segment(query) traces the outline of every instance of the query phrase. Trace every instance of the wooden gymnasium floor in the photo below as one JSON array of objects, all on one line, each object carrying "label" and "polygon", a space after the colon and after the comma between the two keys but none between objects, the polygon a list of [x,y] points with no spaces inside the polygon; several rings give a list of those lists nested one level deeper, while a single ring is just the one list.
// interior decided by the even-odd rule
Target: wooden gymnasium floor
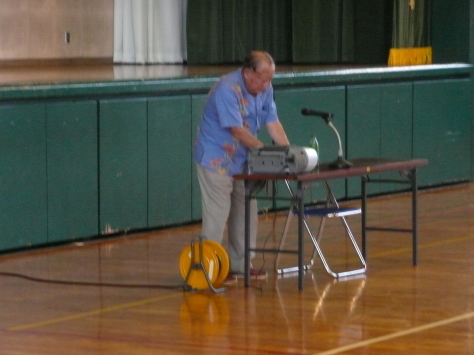
[{"label": "wooden gymnasium floor", "polygon": [[[406,233],[369,232],[368,269],[364,275],[337,281],[324,271],[319,261],[304,275],[304,291],[298,291],[296,274],[280,279],[273,270],[274,254],[258,254],[253,265],[269,270],[268,281],[252,281],[251,288],[245,288],[242,282],[217,295],[209,291],[184,292],[178,264],[180,253],[200,231],[198,225],[42,250],[0,256],[0,354],[14,355],[49,354],[105,354],[109,355],[134,354],[317,354],[321,355],[338,354],[403,354],[436,355],[474,353],[474,233],[473,205],[474,185],[468,184],[447,188],[421,191],[419,197],[419,266],[411,265],[411,238]],[[410,195],[400,194],[369,199],[369,221],[373,224],[409,226]],[[340,234],[340,222],[332,218],[327,224],[322,245],[331,265],[338,271],[355,265],[355,257]],[[260,216],[259,244],[271,247],[279,240],[284,214]],[[360,243],[360,216],[349,216],[348,221]],[[281,262],[286,265],[296,264],[295,255],[285,255]],[[292,224],[289,244],[295,244],[296,226]],[[315,218],[309,222],[315,229],[318,223]],[[307,237],[306,250],[311,246]],[[32,277],[51,281],[37,281]]]}]

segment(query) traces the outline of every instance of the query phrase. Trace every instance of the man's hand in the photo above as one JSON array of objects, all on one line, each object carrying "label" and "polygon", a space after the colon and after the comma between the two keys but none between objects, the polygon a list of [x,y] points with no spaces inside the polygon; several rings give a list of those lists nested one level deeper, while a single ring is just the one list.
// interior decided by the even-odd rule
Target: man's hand
[{"label": "man's hand", "polygon": [[231,127],[230,129],[233,136],[236,139],[242,144],[246,147],[250,149],[253,148],[259,148],[264,146],[263,142],[262,142],[248,131],[249,130],[243,127]]}]

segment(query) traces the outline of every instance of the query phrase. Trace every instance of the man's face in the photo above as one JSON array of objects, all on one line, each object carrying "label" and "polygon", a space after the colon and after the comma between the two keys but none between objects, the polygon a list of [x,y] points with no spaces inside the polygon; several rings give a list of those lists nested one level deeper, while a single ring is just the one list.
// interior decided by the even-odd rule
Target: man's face
[{"label": "man's face", "polygon": [[259,93],[264,91],[270,84],[273,78],[275,70],[274,65],[267,64],[265,63],[255,70],[251,68],[243,68],[243,76],[245,85],[250,94],[255,95]]}]

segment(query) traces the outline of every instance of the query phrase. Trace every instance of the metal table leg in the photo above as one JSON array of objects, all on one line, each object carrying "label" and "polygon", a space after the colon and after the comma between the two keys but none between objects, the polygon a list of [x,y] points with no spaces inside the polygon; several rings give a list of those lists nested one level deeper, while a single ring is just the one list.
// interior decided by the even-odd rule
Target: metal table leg
[{"label": "metal table leg", "polygon": [[361,226],[362,232],[361,230],[362,248],[362,255],[365,261],[366,259],[367,261],[366,239],[367,216],[367,196],[366,185],[368,181],[368,177],[366,176],[362,176],[361,179],[361,193],[362,197],[361,206]]},{"label": "metal table leg", "polygon": [[417,224],[417,169],[412,169],[410,174],[410,178],[412,190],[412,226],[413,260],[413,265],[416,266],[418,262],[418,250],[417,245],[418,247]]},{"label": "metal table leg", "polygon": [[244,181],[245,189],[245,227],[244,260],[245,264],[244,273],[244,279],[245,287],[249,287],[250,283],[250,198],[251,200],[250,182],[247,180]]},{"label": "metal table leg", "polygon": [[304,196],[303,183],[300,181],[298,181],[297,186],[297,193],[296,193],[298,213],[298,287],[300,291],[303,290],[303,282],[304,268],[303,261],[304,249],[303,251],[304,245],[303,241],[304,227]]},{"label": "metal table leg", "polygon": [[[362,254],[364,259],[367,260],[367,243],[366,239],[368,230],[377,231],[402,232],[410,232],[412,235],[412,262],[415,267],[418,263],[418,244],[417,221],[417,194],[418,190],[417,177],[417,169],[413,168],[408,171],[400,171],[400,173],[405,179],[404,181],[388,180],[383,180],[379,179],[373,180],[369,180],[368,176],[362,176],[361,179],[362,209]],[[377,227],[367,226],[367,194],[366,185],[370,182],[377,182],[381,183],[388,182],[409,183],[411,188],[411,194],[412,202],[411,206],[412,210],[412,222],[411,229],[403,228]]]}]

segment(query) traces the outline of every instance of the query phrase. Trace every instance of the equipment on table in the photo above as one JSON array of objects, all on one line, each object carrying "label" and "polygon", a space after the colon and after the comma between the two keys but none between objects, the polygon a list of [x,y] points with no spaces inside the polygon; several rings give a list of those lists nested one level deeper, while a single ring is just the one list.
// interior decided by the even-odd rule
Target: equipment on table
[{"label": "equipment on table", "polygon": [[294,174],[312,171],[316,166],[318,162],[318,155],[315,149],[307,147],[291,146],[272,146],[250,149],[248,157],[248,172],[251,174]]}]

